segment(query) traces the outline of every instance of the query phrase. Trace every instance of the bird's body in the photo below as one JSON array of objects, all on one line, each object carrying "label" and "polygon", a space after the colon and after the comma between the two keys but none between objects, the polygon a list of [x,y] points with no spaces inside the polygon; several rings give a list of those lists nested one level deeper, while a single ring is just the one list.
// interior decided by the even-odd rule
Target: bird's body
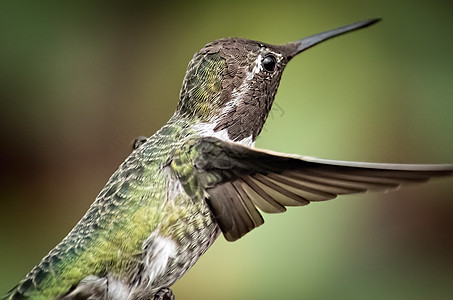
[{"label": "bird's body", "polygon": [[289,60],[303,50],[331,37],[372,24],[375,20],[357,23],[284,45],[275,46],[243,39],[222,39],[209,44],[196,53],[189,65],[181,90],[178,108],[168,123],[151,137],[136,144],[135,149],[109,180],[85,215],[63,241],[59,244],[12,290],[3,299],[95,299],[115,300],[156,299],[191,267],[222,232],[227,240],[234,241],[264,222],[259,211],[274,213],[285,211],[285,206],[301,206],[313,201],[320,201],[334,198],[338,195],[374,190],[388,190],[398,187],[401,183],[425,181],[431,177],[448,175],[453,172],[453,165],[395,165],[329,161],[253,149],[253,143],[261,130],[271,108],[283,70]]},{"label": "bird's body", "polygon": [[[73,294],[69,293],[66,297],[70,297],[79,292],[75,286],[83,280],[83,289],[99,294],[97,299],[103,299],[102,295],[108,293],[110,299],[149,299],[161,288],[170,286],[186,272],[208,248],[221,232],[213,220],[209,209],[204,200],[204,191],[196,188],[188,177],[185,183],[175,179],[173,172],[179,172],[183,177],[191,171],[185,169],[193,157],[174,154],[175,149],[180,149],[192,139],[200,137],[189,125],[190,123],[180,118],[174,118],[149,139],[146,143],[134,151],[112,176],[84,217],[60,244],[53,249],[30,273],[26,280],[17,288],[25,287],[25,296],[34,299],[51,299],[68,293],[73,288]],[[171,166],[170,156],[174,159]],[[191,190],[189,195],[184,189]]]}]

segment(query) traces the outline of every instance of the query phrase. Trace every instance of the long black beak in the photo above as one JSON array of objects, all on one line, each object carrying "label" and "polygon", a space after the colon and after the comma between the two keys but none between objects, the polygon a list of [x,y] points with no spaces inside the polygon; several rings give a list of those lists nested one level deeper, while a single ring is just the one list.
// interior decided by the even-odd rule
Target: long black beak
[{"label": "long black beak", "polygon": [[289,60],[295,56],[299,53],[317,44],[342,34],[362,28],[367,27],[381,20],[377,18],[355,23],[327,31],[310,36],[296,41],[285,45],[285,48],[289,50],[287,53]]}]

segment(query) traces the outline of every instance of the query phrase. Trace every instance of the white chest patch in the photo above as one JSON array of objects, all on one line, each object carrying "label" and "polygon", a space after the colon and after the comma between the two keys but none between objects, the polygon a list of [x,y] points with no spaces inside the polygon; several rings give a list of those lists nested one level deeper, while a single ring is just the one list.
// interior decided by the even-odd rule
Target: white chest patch
[{"label": "white chest patch", "polygon": [[109,277],[108,280],[108,295],[107,299],[112,300],[117,300],[128,299],[130,292],[129,288],[120,280],[114,279],[116,278]]},{"label": "white chest patch", "polygon": [[151,289],[156,278],[165,273],[170,259],[175,257],[177,253],[177,245],[173,240],[159,235],[159,231],[155,229],[143,244],[143,248],[145,255],[143,263],[144,265],[144,270],[143,275],[145,278],[140,285],[133,288],[132,294],[134,294],[134,290]]},{"label": "white chest patch", "polygon": [[230,142],[234,142],[239,143],[246,146],[253,147],[254,147],[254,142],[252,138],[252,136],[247,137],[239,141],[233,141],[229,138],[227,129],[225,129],[218,131],[214,131],[214,128],[218,125],[215,123],[199,123],[194,126],[194,129],[198,131],[202,136],[207,137],[215,137],[222,140]]}]

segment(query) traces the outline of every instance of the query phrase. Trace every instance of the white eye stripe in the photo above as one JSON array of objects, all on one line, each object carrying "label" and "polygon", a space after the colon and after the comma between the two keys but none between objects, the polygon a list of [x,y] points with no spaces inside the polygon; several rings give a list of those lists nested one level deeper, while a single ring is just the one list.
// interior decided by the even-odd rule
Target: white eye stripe
[{"label": "white eye stripe", "polygon": [[[253,69],[253,73],[255,74],[261,72],[263,69],[263,59],[266,59],[266,57],[271,56],[275,59],[275,66],[280,65],[284,57],[279,53],[273,51],[268,48],[262,48],[261,52],[260,53],[255,61],[255,64]],[[277,67],[274,67],[274,72],[276,68]]]},{"label": "white eye stripe", "polygon": [[262,54],[260,53],[255,61],[255,63],[254,67],[252,71],[252,74],[256,74],[260,72],[261,72],[262,66],[261,62],[262,58]]}]

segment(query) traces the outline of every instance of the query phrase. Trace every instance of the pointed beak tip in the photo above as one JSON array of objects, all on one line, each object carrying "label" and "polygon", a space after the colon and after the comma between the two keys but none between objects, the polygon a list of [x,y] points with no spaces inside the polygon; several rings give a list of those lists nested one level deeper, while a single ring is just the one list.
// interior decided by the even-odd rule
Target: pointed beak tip
[{"label": "pointed beak tip", "polygon": [[343,34],[352,31],[370,26],[382,20],[379,18],[373,18],[344,26],[317,34],[304,38],[288,44],[286,45],[291,45],[292,50],[288,54],[288,58],[289,60],[301,52],[313,46],[329,39]]},{"label": "pointed beak tip", "polygon": [[369,19],[365,21],[362,21],[367,24],[363,26],[365,27],[368,26],[369,26],[381,21],[383,19],[379,17],[377,18],[375,18]]}]

